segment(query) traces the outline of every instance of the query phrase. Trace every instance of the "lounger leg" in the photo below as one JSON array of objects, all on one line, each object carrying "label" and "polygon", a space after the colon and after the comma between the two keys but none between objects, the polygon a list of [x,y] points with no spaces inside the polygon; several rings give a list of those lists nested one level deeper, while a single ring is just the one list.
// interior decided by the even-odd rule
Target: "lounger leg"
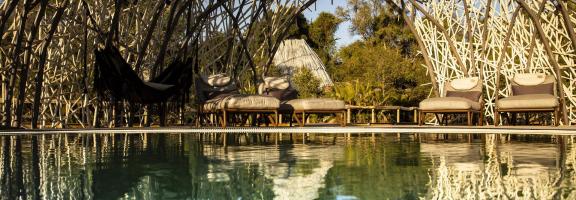
[{"label": "lounger leg", "polygon": [[499,126],[500,120],[500,112],[496,109],[495,108],[494,115],[494,126]]},{"label": "lounger leg", "polygon": [[423,122],[423,120],[424,112],[421,110],[419,110],[418,113],[418,126],[422,126]]},{"label": "lounger leg", "polygon": [[302,120],[301,127],[305,126],[306,120],[306,114],[303,110],[302,115]]},{"label": "lounger leg", "polygon": [[298,126],[302,126],[302,123],[299,117],[298,118],[298,113],[295,111],[293,114],[294,118],[296,121],[298,125]]},{"label": "lounger leg", "polygon": [[470,126],[472,125],[472,115],[470,111],[468,111],[467,114],[467,125]]},{"label": "lounger leg", "polygon": [[277,127],[278,127],[280,122],[279,119],[279,115],[277,110],[274,110],[274,126]]},{"label": "lounger leg", "polygon": [[223,110],[222,115],[222,123],[221,121],[222,125],[222,128],[226,128],[228,119],[228,115],[227,117],[228,113],[225,111],[227,110]]},{"label": "lounger leg", "polygon": [[340,126],[342,127],[346,127],[346,111],[342,111],[341,113],[340,111],[340,116],[341,114],[340,120],[343,120],[341,121],[340,122]]},{"label": "lounger leg", "polygon": [[194,121],[196,129],[197,128],[201,127],[200,126],[200,119],[201,115],[200,112],[197,112],[196,117]]},{"label": "lounger leg", "polygon": [[559,120],[560,122],[559,117],[559,110],[560,109],[556,108],[554,110],[554,126],[559,126]]},{"label": "lounger leg", "polygon": [[483,126],[484,118],[484,113],[482,109],[479,113],[479,120],[478,124],[479,126]]},{"label": "lounger leg", "polygon": [[517,113],[510,113],[511,117],[511,121],[510,121],[512,125],[517,125]]}]

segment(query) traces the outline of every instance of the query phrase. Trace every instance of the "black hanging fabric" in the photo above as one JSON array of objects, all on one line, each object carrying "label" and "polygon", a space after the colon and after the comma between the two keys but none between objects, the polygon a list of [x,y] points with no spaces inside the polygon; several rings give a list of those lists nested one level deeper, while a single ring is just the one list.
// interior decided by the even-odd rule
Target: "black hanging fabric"
[{"label": "black hanging fabric", "polygon": [[113,97],[118,100],[125,100],[132,103],[137,103],[148,104],[166,102],[172,97],[182,95],[187,96],[192,83],[192,67],[190,59],[183,62],[178,59],[176,59],[159,75],[148,82],[141,80],[133,69],[123,58],[117,48],[110,46],[100,50],[95,50],[94,83],[94,87],[100,96]]}]

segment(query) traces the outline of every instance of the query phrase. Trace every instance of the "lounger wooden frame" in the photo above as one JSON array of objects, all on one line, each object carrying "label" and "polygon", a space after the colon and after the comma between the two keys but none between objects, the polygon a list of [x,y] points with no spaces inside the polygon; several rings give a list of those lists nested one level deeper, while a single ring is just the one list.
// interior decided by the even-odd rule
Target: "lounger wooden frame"
[{"label": "lounger wooden frame", "polygon": [[[289,125],[292,126],[292,122],[294,118],[300,127],[304,127],[306,123],[307,117],[309,117],[309,114],[335,114],[336,116],[340,115],[340,121],[339,125],[344,128],[347,124],[346,117],[346,109],[340,109],[336,110],[303,110],[285,111],[281,111],[281,113],[290,115],[290,120]],[[300,117],[302,118],[298,118],[298,115],[302,116]]]},{"label": "lounger wooden frame", "polygon": [[551,108],[538,108],[530,109],[526,108],[520,109],[501,109],[495,108],[494,117],[494,122],[495,126],[498,126],[501,120],[501,113],[545,113],[552,112],[554,118],[553,122],[555,126],[558,126],[559,124],[560,111],[559,107],[555,107]]},{"label": "lounger wooden frame", "polygon": [[[484,117],[484,111],[483,109],[479,110],[467,109],[463,109],[465,110],[419,110],[418,123],[419,126],[423,125],[424,118],[427,113],[434,113],[439,121],[444,121],[439,119],[438,118],[437,114],[450,114],[459,113],[466,114],[467,118],[467,125],[472,127],[473,123],[472,121],[474,113],[478,113],[478,125],[482,126],[483,125]],[[485,106],[481,105],[482,109]]]},{"label": "lounger wooden frame", "polygon": [[[198,109],[198,114],[196,124],[197,127],[201,126],[200,125],[200,121],[203,116],[207,114],[215,114],[222,128],[226,128],[228,126],[229,116],[231,114],[259,114],[268,115],[268,119],[272,122],[273,126],[278,126],[279,122],[278,117],[278,110],[276,109],[231,109],[228,108],[224,109],[220,109],[213,111],[208,111],[206,112],[201,109]],[[271,117],[270,114],[274,114]]]}]

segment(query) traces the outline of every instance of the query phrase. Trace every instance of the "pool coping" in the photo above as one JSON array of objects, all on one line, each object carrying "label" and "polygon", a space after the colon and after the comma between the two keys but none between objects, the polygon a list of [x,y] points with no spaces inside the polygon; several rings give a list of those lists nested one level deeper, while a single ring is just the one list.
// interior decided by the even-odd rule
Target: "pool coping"
[{"label": "pool coping", "polygon": [[5,130],[0,130],[0,135],[20,135],[43,134],[82,133],[102,134],[119,133],[312,133],[335,134],[360,133],[446,133],[455,134],[459,133],[490,134],[520,134],[543,135],[576,135],[576,126],[562,126],[558,127],[546,126],[454,126],[428,126],[406,125],[373,125],[371,126],[352,126],[346,127],[324,126],[298,127],[231,127],[227,128],[209,127],[198,128],[189,126],[140,128],[100,128],[78,129],[41,129],[35,130],[27,129]]}]

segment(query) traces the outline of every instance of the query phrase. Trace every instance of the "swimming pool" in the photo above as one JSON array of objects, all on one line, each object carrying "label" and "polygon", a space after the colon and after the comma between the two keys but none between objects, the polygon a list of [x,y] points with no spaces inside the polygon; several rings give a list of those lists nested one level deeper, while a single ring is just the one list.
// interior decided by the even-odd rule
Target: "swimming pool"
[{"label": "swimming pool", "polygon": [[375,133],[350,134],[258,133],[119,133],[91,134],[60,133],[31,135],[0,136],[0,193],[1,199],[177,199],[432,199],[576,199],[574,188],[576,160],[575,136],[553,135],[469,134]]}]

